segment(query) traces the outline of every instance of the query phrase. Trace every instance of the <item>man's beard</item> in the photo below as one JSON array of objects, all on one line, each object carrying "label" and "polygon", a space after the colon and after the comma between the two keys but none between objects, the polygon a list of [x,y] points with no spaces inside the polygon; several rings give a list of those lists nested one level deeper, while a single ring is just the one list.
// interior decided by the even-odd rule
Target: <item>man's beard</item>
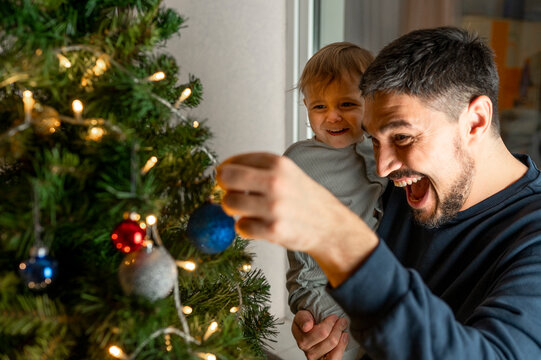
[{"label": "man's beard", "polygon": [[422,210],[412,209],[414,220],[419,224],[427,228],[436,228],[450,221],[455,217],[462,207],[470,193],[471,189],[472,181],[474,170],[474,161],[471,156],[464,151],[460,144],[457,137],[455,140],[455,158],[462,163],[462,171],[452,185],[449,191],[443,197],[436,206],[435,212],[427,218],[423,216]]}]

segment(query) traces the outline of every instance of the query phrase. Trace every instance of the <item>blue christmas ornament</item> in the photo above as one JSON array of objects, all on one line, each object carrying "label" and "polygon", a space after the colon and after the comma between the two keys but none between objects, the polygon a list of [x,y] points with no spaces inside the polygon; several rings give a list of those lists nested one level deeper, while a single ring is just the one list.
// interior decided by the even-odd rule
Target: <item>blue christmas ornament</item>
[{"label": "blue christmas ornament", "polygon": [[31,258],[19,264],[19,272],[23,280],[28,287],[33,290],[40,290],[45,288],[51,284],[57,276],[58,264],[55,259],[48,255],[48,248],[41,246],[39,247],[32,248],[30,253]]},{"label": "blue christmas ornament", "polygon": [[187,233],[188,237],[194,246],[199,250],[208,254],[214,254],[222,252],[230,246],[235,238],[235,232],[234,227],[235,223],[234,219],[226,214],[222,209],[220,205],[211,203],[205,203],[193,212],[188,222],[187,229]]}]

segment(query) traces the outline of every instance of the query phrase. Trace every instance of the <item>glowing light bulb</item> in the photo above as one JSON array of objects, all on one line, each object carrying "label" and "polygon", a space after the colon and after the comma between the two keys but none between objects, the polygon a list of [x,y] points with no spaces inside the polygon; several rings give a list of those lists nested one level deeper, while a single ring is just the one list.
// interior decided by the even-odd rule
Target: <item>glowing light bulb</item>
[{"label": "glowing light bulb", "polygon": [[182,91],[181,95],[176,102],[174,106],[177,108],[191,95],[192,91],[190,88],[187,88]]},{"label": "glowing light bulb", "polygon": [[104,70],[107,68],[106,62],[102,59],[99,58],[96,62],[96,65],[99,69]]},{"label": "glowing light bulb", "polygon": [[157,72],[147,78],[150,81],[160,81],[164,79],[165,79],[166,76],[164,72],[160,71],[161,72]]},{"label": "glowing light bulb", "polygon": [[192,125],[194,128],[198,128],[200,124],[199,123],[196,119],[195,121],[193,121]]},{"label": "glowing light bulb", "polygon": [[200,352],[196,354],[202,359],[205,360],[215,360],[217,359],[215,355],[211,353],[202,353]]},{"label": "glowing light bulb", "polygon": [[207,329],[203,338],[203,340],[207,340],[210,336],[218,330],[218,323],[215,321],[213,321],[209,326]]},{"label": "glowing light bulb", "polygon": [[23,93],[23,98],[25,117],[25,121],[27,122],[31,121],[33,106],[34,108],[35,101],[33,98],[33,93],[29,90],[25,90]]},{"label": "glowing light bulb", "polygon": [[70,61],[66,57],[61,54],[57,54],[57,55],[60,65],[66,68],[70,68],[72,65]]},{"label": "glowing light bulb", "polygon": [[77,120],[81,120],[82,116],[83,107],[83,103],[79,100],[77,99],[72,102],[72,108],[75,115],[75,117]]},{"label": "glowing light bulb", "polygon": [[146,221],[147,225],[154,226],[152,225],[156,224],[157,220],[156,216],[152,215],[150,215],[146,217]]},{"label": "glowing light bulb", "polygon": [[177,260],[176,262],[177,266],[178,266],[188,271],[193,271],[196,269],[196,265],[194,262],[190,261],[185,261]]},{"label": "glowing light bulb", "polygon": [[43,247],[39,247],[37,250],[36,255],[38,258],[42,258],[46,256],[48,253],[48,252],[47,248]]},{"label": "glowing light bulb", "polygon": [[143,238],[141,234],[140,233],[136,233],[134,236],[133,241],[135,244],[141,244],[143,242]]},{"label": "glowing light bulb", "polygon": [[152,157],[148,159],[141,171],[141,172],[143,175],[147,173],[152,167],[154,167],[158,160],[156,156],[152,156]]},{"label": "glowing light bulb", "polygon": [[188,315],[192,313],[193,311],[193,309],[189,306],[183,306],[182,311],[184,314]]},{"label": "glowing light bulb", "polygon": [[239,309],[238,307],[234,306],[235,307],[231,307],[230,310],[231,313],[237,313]]},{"label": "glowing light bulb", "polygon": [[102,138],[105,133],[105,131],[103,128],[99,127],[90,127],[88,133],[87,138],[94,141],[98,141]]},{"label": "glowing light bulb", "polygon": [[120,359],[127,359],[127,357],[126,355],[121,348],[115,345],[109,347],[108,352],[114,357]]},{"label": "glowing light bulb", "polygon": [[129,219],[133,221],[137,221],[136,222],[140,220],[141,216],[141,215],[136,212],[130,212],[128,216]]},{"label": "glowing light bulb", "polygon": [[242,268],[243,270],[243,271],[247,272],[251,270],[251,265],[249,264],[244,264]]},{"label": "glowing light bulb", "polygon": [[83,105],[81,101],[76,99],[72,103],[72,108],[74,112],[82,112],[83,108]]},{"label": "glowing light bulb", "polygon": [[93,72],[95,76],[101,76],[107,69],[108,65],[106,59],[107,59],[107,55],[102,54],[96,61],[96,62],[95,66],[92,68],[92,72]]}]

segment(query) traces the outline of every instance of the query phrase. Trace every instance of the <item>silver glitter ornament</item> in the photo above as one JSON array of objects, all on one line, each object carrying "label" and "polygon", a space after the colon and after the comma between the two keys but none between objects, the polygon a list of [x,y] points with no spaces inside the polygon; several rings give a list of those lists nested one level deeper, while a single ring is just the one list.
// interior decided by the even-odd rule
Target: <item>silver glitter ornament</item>
[{"label": "silver glitter ornament", "polygon": [[139,295],[151,301],[164,298],[169,295],[177,279],[177,266],[174,260],[164,247],[144,247],[126,256],[119,268],[119,278],[122,289],[126,295]]}]

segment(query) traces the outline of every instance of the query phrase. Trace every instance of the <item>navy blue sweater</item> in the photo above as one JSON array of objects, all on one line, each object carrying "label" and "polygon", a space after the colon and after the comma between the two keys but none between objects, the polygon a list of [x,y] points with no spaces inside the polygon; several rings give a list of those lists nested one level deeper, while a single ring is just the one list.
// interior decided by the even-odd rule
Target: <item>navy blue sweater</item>
[{"label": "navy blue sweater", "polygon": [[403,190],[390,185],[385,197],[385,212],[378,231],[381,241],[374,252],[352,277],[335,289],[329,288],[330,293],[352,319],[351,332],[367,351],[367,357],[375,359],[541,359],[541,174],[528,157],[516,156],[530,168],[521,179],[502,191],[466,210],[458,213],[453,221],[437,229],[427,229],[414,224]]}]

